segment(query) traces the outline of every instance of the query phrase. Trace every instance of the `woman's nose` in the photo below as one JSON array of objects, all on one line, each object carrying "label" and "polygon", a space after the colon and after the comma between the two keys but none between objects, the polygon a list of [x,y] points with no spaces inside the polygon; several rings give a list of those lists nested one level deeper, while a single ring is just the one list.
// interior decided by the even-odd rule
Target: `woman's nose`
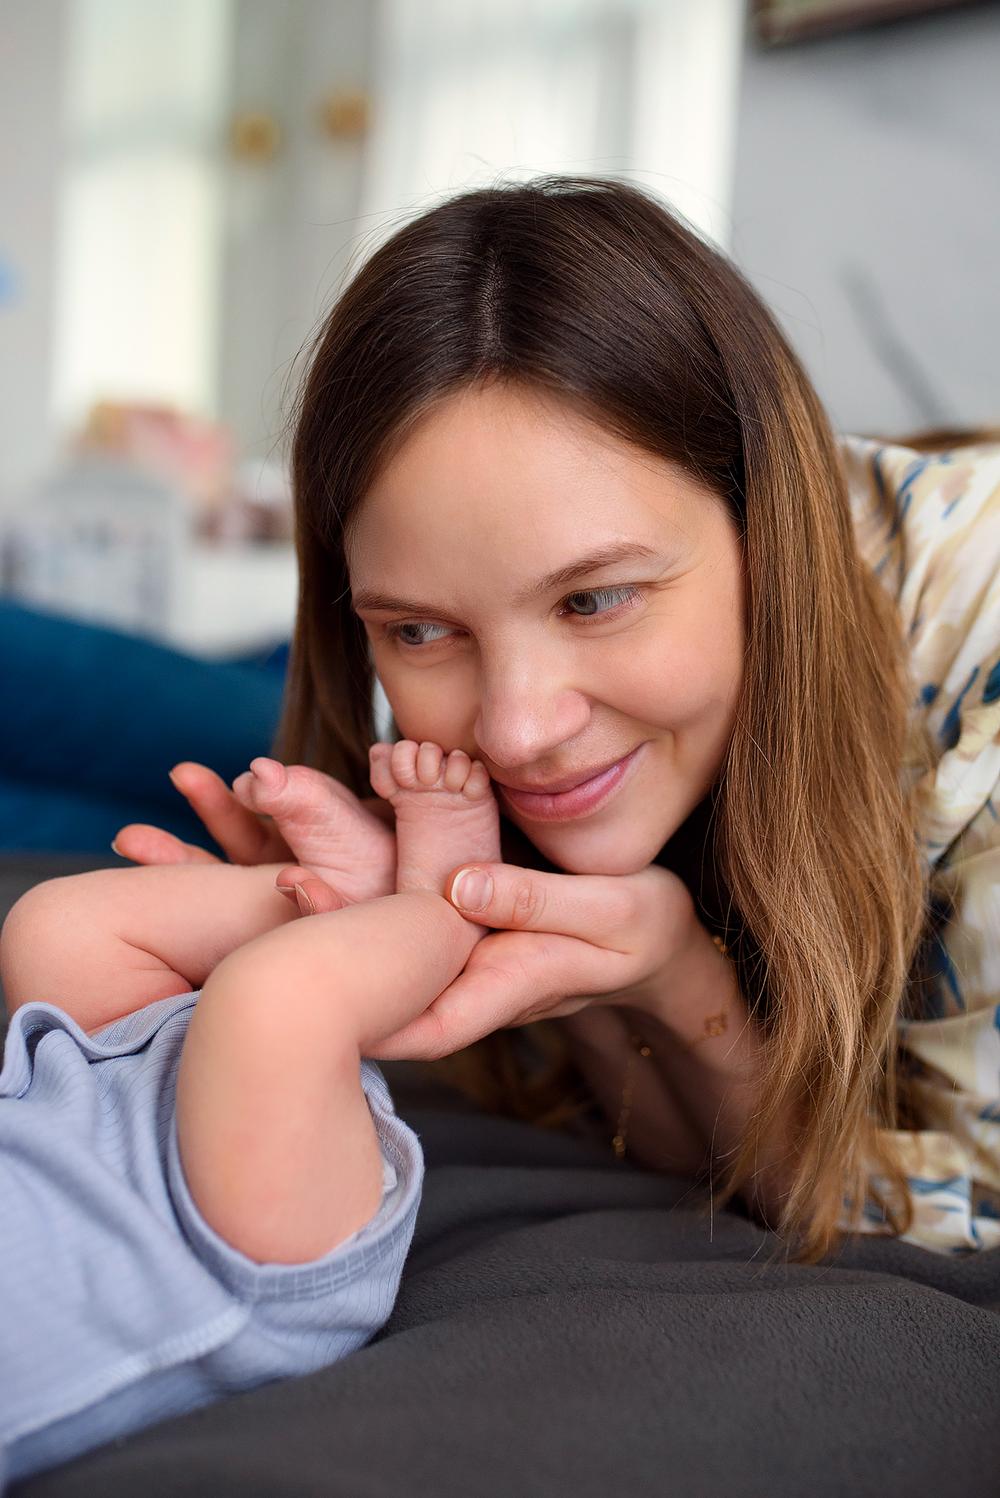
[{"label": "woman's nose", "polygon": [[532,669],[483,677],[479,708],[474,727],[476,745],[489,762],[498,769],[514,772],[537,763],[582,732],[591,716],[587,694],[565,681],[538,669],[537,662]]}]

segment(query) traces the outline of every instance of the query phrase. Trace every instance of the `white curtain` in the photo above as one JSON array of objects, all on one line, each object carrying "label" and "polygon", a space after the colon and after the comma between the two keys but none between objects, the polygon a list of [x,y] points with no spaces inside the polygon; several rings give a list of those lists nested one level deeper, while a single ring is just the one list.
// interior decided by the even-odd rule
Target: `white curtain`
[{"label": "white curtain", "polygon": [[65,168],[60,185],[56,275],[53,404],[61,425],[76,426],[94,400],[105,397],[161,401],[213,416],[216,402],[215,376],[224,161],[218,149],[223,132],[233,16],[233,0],[73,0],[68,10],[65,87]]},{"label": "white curtain", "polygon": [[622,175],[651,189],[725,249],[730,237],[730,207],[744,7],[741,0],[379,0],[373,84],[374,127],[366,155],[360,219],[368,248],[396,228],[400,211],[419,212],[462,188],[550,172]]}]

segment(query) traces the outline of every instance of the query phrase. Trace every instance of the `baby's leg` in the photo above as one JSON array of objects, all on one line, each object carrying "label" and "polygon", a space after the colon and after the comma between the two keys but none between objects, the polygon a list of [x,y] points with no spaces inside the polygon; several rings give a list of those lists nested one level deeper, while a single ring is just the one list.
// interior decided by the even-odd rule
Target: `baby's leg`
[{"label": "baby's leg", "polygon": [[485,769],[457,751],[446,758],[434,745],[374,745],[372,784],[396,809],[400,892],[302,920],[252,941],[227,957],[208,979],[186,1035],[176,1086],[178,1141],[189,1189],[203,1216],[226,1241],[261,1262],[301,1262],[324,1254],[372,1218],[382,1197],[380,1144],[360,1081],[360,1059],[370,1048],[423,1012],[460,972],[485,929],[466,922],[440,893],[447,872],[465,859],[493,861],[500,857],[498,812]]},{"label": "baby's leg", "polygon": [[211,970],[233,949],[264,932],[295,919],[296,911],[275,888],[275,877],[284,865],[193,864],[99,870],[47,880],[31,888],[11,909],[0,936],[0,973],[9,1015],[27,1002],[44,1001],[59,1005],[90,1033],[161,998],[200,989]]}]

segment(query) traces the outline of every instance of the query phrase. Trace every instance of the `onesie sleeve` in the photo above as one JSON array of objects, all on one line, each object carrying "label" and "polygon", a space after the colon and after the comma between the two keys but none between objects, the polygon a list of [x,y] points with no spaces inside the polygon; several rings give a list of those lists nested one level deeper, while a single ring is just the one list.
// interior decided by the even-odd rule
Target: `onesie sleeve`
[{"label": "onesie sleeve", "polygon": [[232,1368],[273,1378],[279,1373],[296,1374],[322,1367],[366,1343],[389,1318],[413,1234],[423,1181],[423,1155],[413,1130],[398,1118],[383,1074],[374,1062],[362,1059],[361,1079],[382,1150],[383,1195],[374,1217],[321,1258],[302,1263],[263,1263],[253,1260],[224,1240],[205,1220],[190,1193],[180,1157],[175,1112],[170,1118],[165,1169],[172,1203],[182,1233],[200,1262],[252,1315],[240,1337],[214,1360],[228,1381]]}]

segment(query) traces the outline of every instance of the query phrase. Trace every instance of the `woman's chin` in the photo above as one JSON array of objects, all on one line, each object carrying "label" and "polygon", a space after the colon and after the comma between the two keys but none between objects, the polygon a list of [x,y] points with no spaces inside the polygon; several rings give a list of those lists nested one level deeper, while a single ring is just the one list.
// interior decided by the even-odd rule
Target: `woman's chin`
[{"label": "woman's chin", "polygon": [[525,822],[521,825],[506,813],[500,818],[505,861],[531,865],[531,850],[540,855],[556,870],[571,873],[621,876],[637,873],[648,867],[658,856],[672,828],[667,826],[660,830],[636,827],[635,819],[622,816],[603,823],[596,818],[558,823]]},{"label": "woman's chin", "polygon": [[581,857],[574,859],[572,863],[561,864],[567,873],[588,874],[611,876],[629,875],[640,872],[653,861],[649,858],[636,859],[618,858],[601,858],[596,856],[591,859]]},{"label": "woman's chin", "polygon": [[642,871],[656,858],[661,846],[659,842],[654,846],[644,846],[620,833],[589,838],[560,839],[556,837],[536,839],[536,844],[553,864],[568,873],[608,875],[628,875]]}]

